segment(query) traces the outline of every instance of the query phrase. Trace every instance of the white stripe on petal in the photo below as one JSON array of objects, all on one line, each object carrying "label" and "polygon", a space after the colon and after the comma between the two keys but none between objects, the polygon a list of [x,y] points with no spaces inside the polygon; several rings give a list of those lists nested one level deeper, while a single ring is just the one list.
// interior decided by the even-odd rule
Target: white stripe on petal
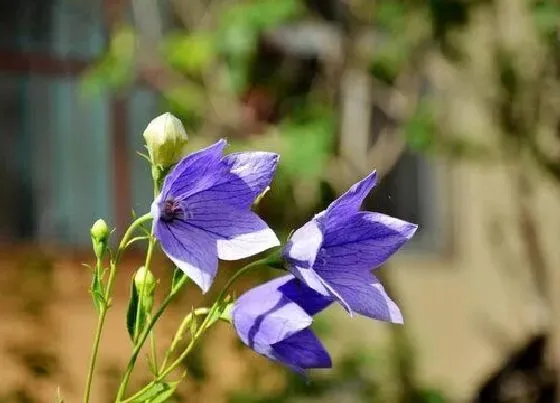
[{"label": "white stripe on petal", "polygon": [[281,245],[275,233],[270,228],[266,228],[253,232],[251,232],[238,235],[230,239],[218,239],[217,242],[218,257],[223,260],[236,260],[245,258],[256,254],[266,250]]}]

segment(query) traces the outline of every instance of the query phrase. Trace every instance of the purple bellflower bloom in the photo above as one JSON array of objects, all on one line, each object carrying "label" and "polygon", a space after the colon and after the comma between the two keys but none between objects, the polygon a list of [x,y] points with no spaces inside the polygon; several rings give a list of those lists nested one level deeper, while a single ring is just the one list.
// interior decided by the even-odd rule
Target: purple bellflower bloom
[{"label": "purple bellflower bloom", "polygon": [[248,291],[237,300],[232,311],[232,323],[242,342],[257,352],[272,360],[279,361],[294,371],[303,373],[305,369],[318,368],[330,368],[332,364],[328,353],[309,327],[312,322],[312,316],[319,312],[332,303],[332,298],[320,295],[292,275],[286,275],[270,281]]},{"label": "purple bellflower bloom", "polygon": [[411,238],[418,226],[383,214],[359,210],[364,199],[376,183],[376,173],[373,172],[332,203],[327,209],[317,215],[294,233],[288,241],[283,253],[289,270],[298,278],[319,293],[334,298],[351,314],[355,312],[375,319],[397,323],[404,323],[399,308],[389,297],[377,278],[370,271],[383,264],[402,246]]},{"label": "purple bellflower bloom", "polygon": [[221,140],[208,147],[183,158],[166,177],[160,194],[152,204],[155,235],[166,255],[206,293],[209,289],[217,271],[219,258],[225,260],[235,260],[245,258],[280,244],[273,231],[250,208],[256,197],[265,190],[271,181],[275,171],[278,159],[278,154],[262,152],[235,153],[223,156],[223,150],[226,145],[226,140]]}]

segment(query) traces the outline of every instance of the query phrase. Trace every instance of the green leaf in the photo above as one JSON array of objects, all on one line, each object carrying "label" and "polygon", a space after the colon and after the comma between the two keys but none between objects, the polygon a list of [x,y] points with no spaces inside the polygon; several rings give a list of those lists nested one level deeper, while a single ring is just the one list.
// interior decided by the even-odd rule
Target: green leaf
[{"label": "green leaf", "polygon": [[232,324],[232,311],[234,306],[234,302],[229,302],[231,303],[227,304],[221,313],[219,317],[219,319],[228,323]]},{"label": "green leaf", "polygon": [[176,267],[175,267],[172,280],[171,289],[174,290],[177,286],[179,283],[185,276],[184,272],[180,269]]},{"label": "green leaf", "polygon": [[135,342],[135,335],[141,334],[146,324],[146,313],[144,309],[138,309],[139,302],[139,293],[135,284],[134,280],[132,280],[131,285],[131,294],[128,307],[127,314],[127,329],[130,337],[133,342]]},{"label": "green leaf", "polygon": [[130,402],[131,403],[138,403],[147,402],[156,397],[167,390],[167,383],[157,382],[153,384],[149,388]]},{"label": "green leaf", "polygon": [[103,286],[101,282],[101,275],[96,269],[92,269],[92,279],[90,287],[90,293],[92,297],[93,302],[97,312],[100,313],[101,309],[105,308],[106,302],[105,300]]},{"label": "green leaf", "polygon": [[148,401],[150,402],[148,403],[160,403],[165,402],[172,397],[175,392],[176,387],[175,387],[162,391],[158,396]]},{"label": "green leaf", "polygon": [[129,402],[131,403],[159,403],[167,401],[174,393],[178,384],[181,382],[179,381],[165,383],[161,382],[157,382],[153,384],[145,391],[134,399]]}]

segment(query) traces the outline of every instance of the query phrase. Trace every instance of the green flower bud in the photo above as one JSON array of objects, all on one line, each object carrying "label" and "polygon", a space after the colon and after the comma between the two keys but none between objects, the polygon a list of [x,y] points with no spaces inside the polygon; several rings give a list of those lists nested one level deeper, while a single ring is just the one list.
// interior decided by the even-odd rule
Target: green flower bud
[{"label": "green flower bud", "polygon": [[136,272],[134,279],[135,286],[138,294],[139,303],[143,308],[146,314],[151,312],[154,300],[154,294],[157,283],[157,281],[151,272],[142,265]]},{"label": "green flower bud", "polygon": [[185,147],[188,141],[188,137],[181,121],[170,113],[166,112],[152,120],[146,128],[143,134],[147,147],[149,153],[153,164],[160,165],[165,167],[170,166],[176,163],[183,157]]},{"label": "green flower bud", "polygon": [[109,228],[104,220],[98,219],[93,225],[90,230],[91,239],[92,239],[93,248],[97,258],[101,259],[103,256],[107,248],[107,244],[110,233]]},{"label": "green flower bud", "polygon": [[153,295],[157,282],[150,270],[148,270],[142,265],[136,272],[134,278],[134,282],[140,296],[142,295],[149,296]]}]

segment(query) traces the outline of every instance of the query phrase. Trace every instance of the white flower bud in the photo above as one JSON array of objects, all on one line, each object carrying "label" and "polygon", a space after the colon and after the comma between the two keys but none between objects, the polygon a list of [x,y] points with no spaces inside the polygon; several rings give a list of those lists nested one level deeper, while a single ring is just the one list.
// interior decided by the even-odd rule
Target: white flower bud
[{"label": "white flower bud", "polygon": [[170,113],[166,112],[152,120],[145,129],[143,135],[153,164],[160,165],[165,167],[170,166],[176,163],[183,157],[185,147],[188,141],[188,137],[181,121]]}]

